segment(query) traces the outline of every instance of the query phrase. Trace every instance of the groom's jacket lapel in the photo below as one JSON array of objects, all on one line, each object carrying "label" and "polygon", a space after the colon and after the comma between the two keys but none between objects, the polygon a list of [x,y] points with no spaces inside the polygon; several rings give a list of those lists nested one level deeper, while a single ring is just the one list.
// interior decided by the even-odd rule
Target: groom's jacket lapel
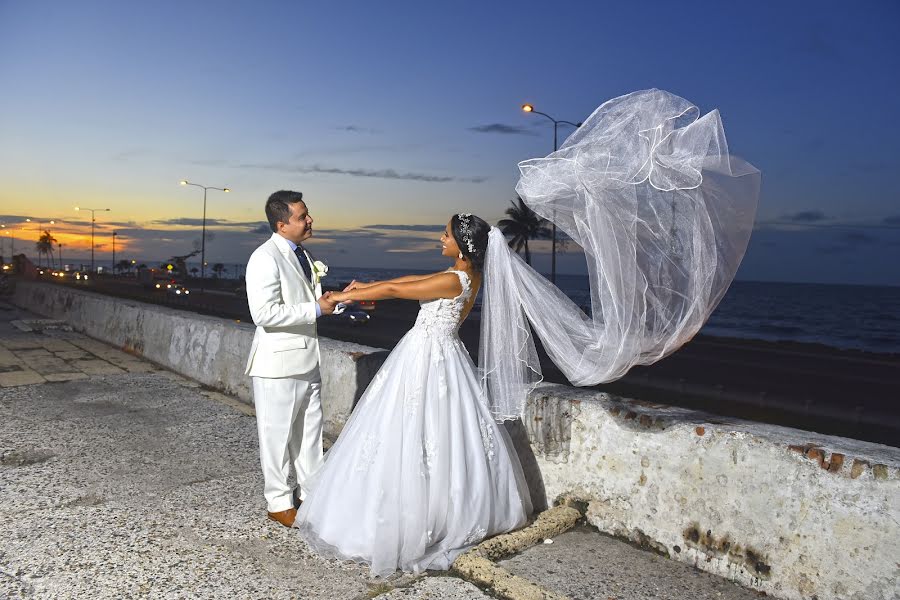
[{"label": "groom's jacket lapel", "polygon": [[303,272],[298,260],[298,258],[291,249],[287,241],[282,237],[276,233],[273,233],[272,240],[275,245],[288,263],[290,263],[294,270],[302,281],[313,290],[312,285]]}]

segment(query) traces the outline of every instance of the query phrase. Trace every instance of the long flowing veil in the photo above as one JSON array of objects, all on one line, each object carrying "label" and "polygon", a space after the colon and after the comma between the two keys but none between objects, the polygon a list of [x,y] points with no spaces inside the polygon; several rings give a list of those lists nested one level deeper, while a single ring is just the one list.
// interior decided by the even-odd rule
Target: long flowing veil
[{"label": "long flowing veil", "polygon": [[496,420],[518,419],[529,389],[541,378],[541,370],[528,323],[537,333],[547,354],[574,386],[593,385],[621,378],[632,366],[656,362],[679,348],[698,332],[721,299],[733,279],[749,241],[759,197],[760,172],[751,165],[729,153],[719,113],[715,109],[701,117],[697,106],[668,92],[653,89],[629,94],[603,103],[552,155],[521,162],[517,192],[533,211],[552,222],[584,250],[590,283],[591,309],[589,315],[509,249],[500,230],[491,228],[485,266],[479,365],[491,410]]}]

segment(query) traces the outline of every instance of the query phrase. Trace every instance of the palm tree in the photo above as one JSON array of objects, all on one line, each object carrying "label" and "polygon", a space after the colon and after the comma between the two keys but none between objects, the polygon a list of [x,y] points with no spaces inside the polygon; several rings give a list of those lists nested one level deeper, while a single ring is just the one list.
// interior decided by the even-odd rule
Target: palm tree
[{"label": "palm tree", "polygon": [[119,272],[125,271],[130,272],[132,266],[130,261],[124,259],[119,261],[114,265],[115,269]]},{"label": "palm tree", "polygon": [[524,250],[526,264],[531,264],[531,255],[529,247],[529,240],[540,239],[549,239],[551,234],[546,220],[539,216],[525,204],[521,197],[517,197],[517,201],[512,201],[512,207],[505,210],[509,218],[500,220],[497,225],[506,237],[510,238],[508,245],[518,253]]},{"label": "palm tree", "polygon": [[54,238],[53,238],[49,231],[44,231],[41,235],[38,242],[36,243],[36,247],[39,257],[39,267],[41,264],[41,257],[46,254],[48,257],[48,267],[51,267],[53,244],[58,241]]},{"label": "palm tree", "polygon": [[212,270],[215,274],[217,278],[221,278],[223,272],[226,271],[225,265],[221,263],[217,263],[213,265]]}]

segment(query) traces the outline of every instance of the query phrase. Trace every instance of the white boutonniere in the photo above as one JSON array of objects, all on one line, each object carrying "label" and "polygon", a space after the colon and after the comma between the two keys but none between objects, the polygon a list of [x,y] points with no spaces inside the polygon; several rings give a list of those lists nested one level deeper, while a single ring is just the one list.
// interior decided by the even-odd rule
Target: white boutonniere
[{"label": "white boutonniere", "polygon": [[318,281],[319,280],[328,274],[328,266],[323,262],[316,259],[313,263],[313,271]]}]

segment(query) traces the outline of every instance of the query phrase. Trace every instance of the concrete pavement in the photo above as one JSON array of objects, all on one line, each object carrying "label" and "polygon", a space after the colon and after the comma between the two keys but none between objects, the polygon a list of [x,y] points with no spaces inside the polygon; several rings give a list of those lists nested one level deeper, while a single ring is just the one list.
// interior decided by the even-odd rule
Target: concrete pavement
[{"label": "concrete pavement", "polygon": [[[307,550],[292,531],[266,520],[254,420],[248,407],[143,360],[0,302],[0,571],[0,597],[69,598],[374,598],[488,598],[470,583],[444,573],[422,577],[399,574],[386,580],[370,580],[366,568],[322,560]],[[574,546],[564,559],[579,576],[582,587],[563,587],[553,573],[531,566],[520,569],[525,577],[572,597],[625,600],[653,596],[640,591],[652,573],[652,589],[692,589],[696,598],[750,598],[756,595],[711,576],[700,580],[693,572],[661,572],[661,558],[647,552],[631,551],[618,568],[598,572],[591,551]],[[552,565],[562,558],[549,552],[565,548],[561,545],[540,545],[507,562],[514,573],[523,559]],[[592,548],[609,539],[592,532],[579,534],[592,536]],[[628,571],[631,583],[613,586]]]}]

